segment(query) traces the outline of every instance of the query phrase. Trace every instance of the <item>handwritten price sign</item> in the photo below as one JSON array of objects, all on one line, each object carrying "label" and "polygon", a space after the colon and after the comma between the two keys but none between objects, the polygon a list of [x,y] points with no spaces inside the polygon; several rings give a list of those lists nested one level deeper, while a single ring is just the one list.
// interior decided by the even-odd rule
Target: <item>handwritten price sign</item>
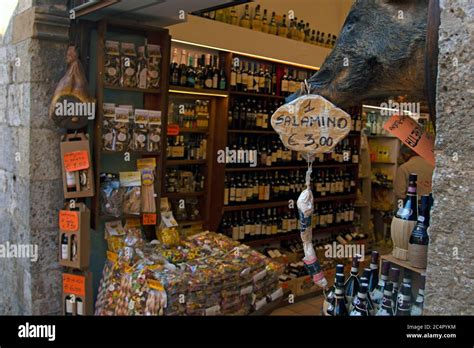
[{"label": "handwritten price sign", "polygon": [[290,103],[283,105],[272,115],[271,122],[272,126],[279,135],[284,145],[288,148],[295,151],[299,151],[310,154],[331,152],[338,143],[341,140],[348,134],[351,128],[351,116],[331,103],[324,98],[318,95],[306,95],[298,98]]},{"label": "handwritten price sign", "polygon": [[157,223],[157,214],[143,214],[143,225],[156,225]]},{"label": "handwritten price sign", "polygon": [[434,139],[431,134],[424,132],[423,128],[413,119],[408,116],[404,116],[394,115],[384,124],[384,128],[399,139],[428,162],[434,166],[435,165],[434,146]]},{"label": "handwritten price sign", "polygon": [[65,154],[64,157],[64,166],[67,172],[72,172],[87,169],[90,167],[89,159],[89,155],[87,151],[73,151],[75,152],[70,152]]},{"label": "handwritten price sign", "polygon": [[63,274],[63,292],[69,294],[73,294],[75,295],[84,297],[85,295],[85,278],[84,276],[69,274]]},{"label": "handwritten price sign", "polygon": [[59,215],[59,226],[62,231],[66,231],[73,232],[78,230],[79,228],[79,212],[74,211],[60,210]]}]

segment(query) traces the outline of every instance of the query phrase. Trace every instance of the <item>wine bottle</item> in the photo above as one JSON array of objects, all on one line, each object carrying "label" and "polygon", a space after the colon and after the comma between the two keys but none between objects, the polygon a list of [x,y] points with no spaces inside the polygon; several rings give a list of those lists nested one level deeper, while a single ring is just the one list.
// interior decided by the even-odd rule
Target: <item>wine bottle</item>
[{"label": "wine bottle", "polygon": [[412,232],[409,240],[408,249],[408,258],[411,265],[418,268],[426,268],[427,262],[427,252],[429,241],[429,237],[427,230],[429,226],[431,203],[431,199],[430,195],[422,195],[421,200],[420,214],[419,214],[417,222]]},{"label": "wine bottle", "polygon": [[250,28],[251,24],[249,8],[249,6],[247,3],[245,6],[244,13],[240,21],[239,25],[242,27],[246,28]]},{"label": "wine bottle", "polygon": [[68,243],[68,237],[66,233],[63,233],[61,237],[61,258],[64,260],[70,260],[69,248]]},{"label": "wine bottle", "polygon": [[376,316],[393,316],[393,310],[392,295],[393,285],[392,283],[388,283],[384,286],[383,293],[383,297],[380,305],[376,313]]},{"label": "wine bottle", "polygon": [[403,220],[412,221],[417,221],[418,215],[417,187],[417,174],[411,173],[409,176],[409,184],[406,197],[402,206],[397,210],[396,217]]},{"label": "wine bottle", "polygon": [[395,267],[392,267],[390,271],[390,282],[392,283],[393,287],[392,293],[392,297],[393,311],[395,315],[396,313],[396,305],[399,289],[399,283],[400,269]]},{"label": "wine bottle", "polygon": [[[410,286],[410,287],[412,286],[411,277],[411,271],[407,269],[404,269],[402,281],[402,287],[406,284]],[[399,292],[397,296],[397,304],[401,302],[402,300],[402,296],[403,296],[401,292]],[[412,302],[412,295],[410,292],[410,302]]]},{"label": "wine bottle", "polygon": [[71,295],[67,295],[65,298],[65,315],[68,316],[72,316],[73,314],[73,310],[74,304],[73,299]]},{"label": "wine bottle", "polygon": [[365,283],[361,284],[357,294],[356,300],[355,300],[353,309],[351,310],[349,315],[352,316],[369,316],[369,314],[367,306],[367,285],[368,284]]},{"label": "wine bottle", "polygon": [[[376,287],[371,295],[371,297],[373,301],[376,308],[379,308],[384,296],[384,290],[386,286],[389,282],[388,283],[389,278],[388,277],[390,268],[390,264],[388,261],[384,260],[382,262],[381,273],[380,278]],[[393,289],[393,285],[390,286],[391,290],[390,289],[391,293]]]},{"label": "wine bottle", "polygon": [[359,267],[359,261],[360,255],[355,255],[352,260],[352,264],[350,274],[344,285],[345,293],[348,302],[349,308],[348,307],[349,313],[352,309],[351,306],[352,306],[352,302],[357,293],[359,289],[360,285],[358,277]]},{"label": "wine bottle", "polygon": [[341,274],[336,274],[336,278],[334,294],[334,303],[333,308],[328,309],[328,314],[332,316],[348,316],[346,297],[344,291],[344,274],[340,273]]},{"label": "wine bottle", "polygon": [[424,299],[425,276],[423,274],[421,277],[421,282],[417,297],[413,305],[412,306],[410,313],[411,316],[418,316],[422,315],[423,311]]},{"label": "wine bottle", "polygon": [[[368,313],[371,315],[375,314],[375,308],[373,303],[370,297],[370,293],[367,289],[367,294],[366,298],[367,306]],[[370,270],[369,268],[365,268],[362,276],[359,280],[360,284],[364,284],[368,287],[368,278],[370,275]],[[355,299],[354,300],[352,306],[353,309],[355,306],[355,301],[354,303]]]},{"label": "wine bottle", "polygon": [[83,316],[84,314],[83,300],[81,298],[77,297],[76,298],[76,315],[79,316]]},{"label": "wine bottle", "polygon": [[325,299],[323,303],[323,311],[324,315],[333,315],[329,313],[332,313],[334,309],[335,299],[335,291],[337,280],[338,275],[342,274],[343,277],[344,275],[344,265],[342,264],[337,264],[336,266],[336,270],[334,284],[329,290],[328,294]]},{"label": "wine bottle", "polygon": [[401,291],[401,295],[396,305],[396,311],[395,315],[398,316],[410,316],[411,302],[411,285],[407,284],[403,284]]},{"label": "wine bottle", "polygon": [[370,268],[370,274],[368,278],[369,292],[370,295],[375,289],[378,283],[378,265],[379,253],[376,251],[372,251],[371,257]]}]

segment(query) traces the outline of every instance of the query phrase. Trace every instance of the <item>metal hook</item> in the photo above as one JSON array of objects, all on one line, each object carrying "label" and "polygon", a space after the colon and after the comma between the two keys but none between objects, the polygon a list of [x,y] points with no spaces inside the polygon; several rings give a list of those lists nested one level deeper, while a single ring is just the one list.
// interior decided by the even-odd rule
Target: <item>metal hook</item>
[{"label": "metal hook", "polygon": [[306,78],[304,81],[304,85],[306,92],[306,94],[310,94],[311,92],[311,88]]}]

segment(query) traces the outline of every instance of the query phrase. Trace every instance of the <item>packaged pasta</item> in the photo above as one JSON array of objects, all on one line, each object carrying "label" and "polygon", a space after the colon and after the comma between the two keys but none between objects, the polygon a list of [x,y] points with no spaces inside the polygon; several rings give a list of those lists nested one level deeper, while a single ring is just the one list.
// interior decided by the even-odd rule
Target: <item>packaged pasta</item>
[{"label": "packaged pasta", "polygon": [[160,152],[161,130],[161,111],[149,110],[148,113],[148,143],[147,148],[148,152]]},{"label": "packaged pasta", "polygon": [[140,172],[120,172],[120,186],[123,193],[122,210],[124,214],[136,215],[140,215],[141,209],[141,177]]},{"label": "packaged pasta", "polygon": [[121,216],[122,210],[122,192],[120,189],[120,183],[119,179],[117,175],[113,173],[100,173],[100,188],[101,210],[103,215],[117,217]]},{"label": "packaged pasta", "polygon": [[105,42],[105,57],[104,78],[104,82],[108,85],[119,86],[121,79],[121,62],[119,46],[119,41],[109,41],[109,40]]},{"label": "packaged pasta", "polygon": [[137,74],[138,78],[137,85],[138,88],[143,88],[143,89],[147,88],[148,70],[148,61],[146,55],[145,46],[142,46],[138,47],[138,53],[137,68],[138,72]]},{"label": "packaged pasta", "polygon": [[162,55],[161,54],[161,49],[159,45],[147,44],[148,58],[148,64],[147,77],[148,75],[147,84],[148,88],[159,88],[160,84],[160,68]]},{"label": "packaged pasta", "polygon": [[130,138],[129,129],[130,124],[129,121],[130,115],[132,111],[132,107],[126,106],[115,107],[115,117],[113,125],[114,125],[115,137],[115,142],[114,151],[118,151],[120,152],[128,150],[129,138]]},{"label": "packaged pasta", "polygon": [[122,62],[122,87],[128,87],[132,88],[137,87],[137,56],[134,43],[127,43],[121,42],[121,50],[122,54],[121,58]]},{"label": "packaged pasta", "polygon": [[115,118],[115,109],[116,105],[112,103],[103,103],[103,115],[102,140],[102,146],[103,150],[110,151],[115,151],[115,142],[116,134],[114,126]]},{"label": "packaged pasta", "polygon": [[132,128],[132,132],[130,145],[130,149],[134,151],[147,151],[148,135],[148,110],[135,109],[134,116],[134,123]]}]

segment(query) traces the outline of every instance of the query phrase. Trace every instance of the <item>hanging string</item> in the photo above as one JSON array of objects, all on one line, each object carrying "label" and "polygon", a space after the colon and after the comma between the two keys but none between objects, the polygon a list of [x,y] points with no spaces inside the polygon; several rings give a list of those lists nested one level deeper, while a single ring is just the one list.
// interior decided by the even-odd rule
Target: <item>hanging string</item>
[{"label": "hanging string", "polygon": [[308,163],[308,168],[306,173],[306,177],[305,180],[307,189],[310,189],[311,187],[311,180],[312,168],[313,160],[308,160],[307,165]]}]

